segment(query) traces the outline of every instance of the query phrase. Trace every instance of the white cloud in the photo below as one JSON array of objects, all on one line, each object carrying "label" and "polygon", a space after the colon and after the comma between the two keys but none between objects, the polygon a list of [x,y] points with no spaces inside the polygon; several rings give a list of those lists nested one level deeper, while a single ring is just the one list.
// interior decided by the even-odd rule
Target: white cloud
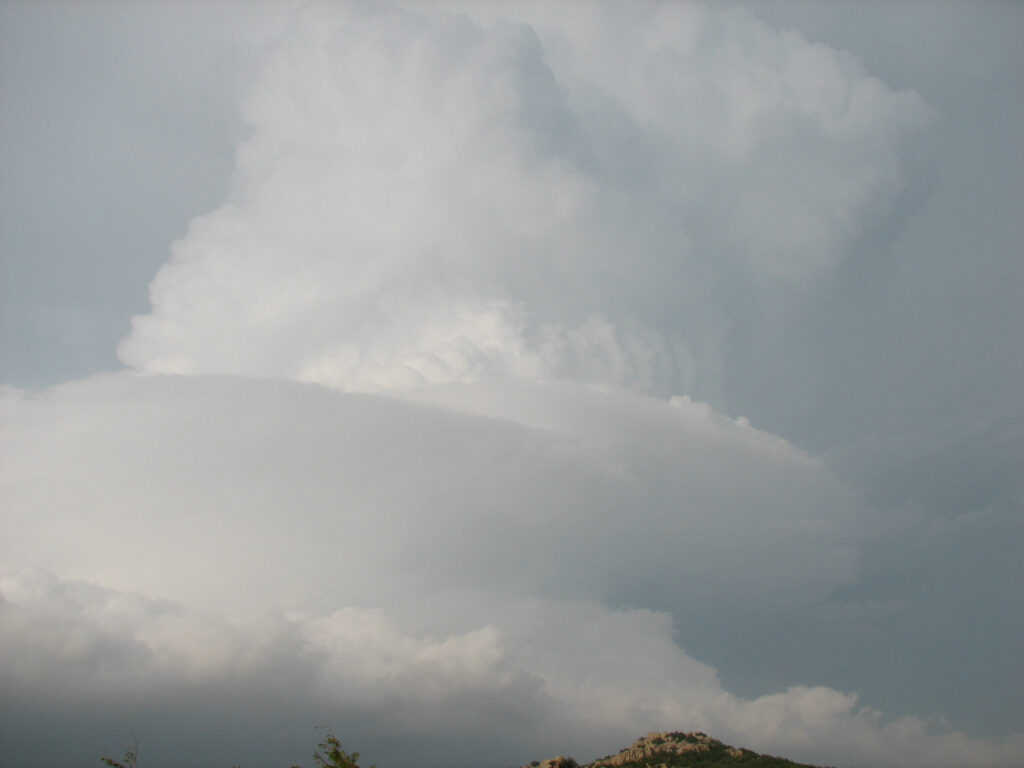
[{"label": "white cloud", "polygon": [[[520,5],[522,22],[499,19],[490,5],[442,13],[437,6],[313,4],[294,12],[243,107],[252,136],[239,148],[232,191],[222,206],[193,222],[151,285],[152,311],[135,319],[119,355],[135,372],[101,376],[36,393],[2,392],[0,672],[8,721],[63,710],[96,731],[98,712],[146,712],[167,731],[186,697],[211,731],[241,729],[231,713],[259,710],[267,739],[310,713],[336,715],[352,729],[345,737],[390,740],[392,761],[411,763],[421,738],[452,759],[512,761],[551,752],[612,750],[648,728],[701,728],[730,741],[810,760],[878,765],[1012,765],[1024,744],[980,742],[909,717],[889,722],[850,694],[807,681],[768,696],[737,697],[677,643],[675,630],[716,610],[725,631],[745,632],[744,616],[811,605],[856,580],[864,546],[883,527],[822,461],[701,401],[723,402],[723,340],[740,325],[760,339],[881,223],[902,185],[903,151],[933,116],[915,92],[890,90],[850,55],[767,26],[748,13],[681,4]],[[289,702],[289,718],[269,717],[277,702]]]},{"label": "white cloud", "polygon": [[746,14],[671,3],[630,7],[584,4],[551,10],[522,8],[532,24],[389,6],[312,5],[296,12],[253,87],[243,110],[253,136],[239,149],[233,190],[222,207],[195,220],[151,285],[152,313],[136,318],[119,354],[131,366],[157,372],[239,374],[313,381],[348,390],[388,390],[504,376],[608,381],[665,393],[715,388],[721,340],[730,325],[714,294],[722,281],[752,291],[768,315],[797,301],[795,289],[816,281],[843,258],[848,246],[875,223],[901,183],[900,145],[927,121],[930,111],[913,92],[894,92],[867,74],[854,57],[772,29]]},{"label": "white cloud", "polygon": [[[6,563],[48,568],[59,562],[59,574],[227,611],[253,599],[262,607],[309,608],[354,603],[367,605],[409,589],[453,588],[468,583],[636,604],[654,599],[667,609],[718,601],[738,605],[798,605],[855,578],[858,502],[822,465],[779,439],[718,416],[705,406],[681,400],[674,404],[616,390],[605,392],[579,385],[495,384],[420,392],[404,399],[337,393],[298,384],[120,374],[67,384],[36,396],[9,390],[3,401],[8,460],[2,474],[11,528],[1,548]],[[174,564],[187,551],[188,568]]]}]

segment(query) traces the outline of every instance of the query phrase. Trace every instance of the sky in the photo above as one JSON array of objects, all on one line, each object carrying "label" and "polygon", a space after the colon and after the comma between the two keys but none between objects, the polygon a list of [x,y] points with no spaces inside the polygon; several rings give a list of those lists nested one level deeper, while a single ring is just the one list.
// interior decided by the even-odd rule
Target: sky
[{"label": "sky", "polygon": [[731,744],[833,766],[1020,766],[1024,756],[1024,150],[1024,7],[1014,2],[758,3],[2,2],[0,21],[0,766],[89,766],[137,741],[143,766],[292,765],[306,761],[323,724],[381,768],[498,768],[563,754],[590,761],[652,730],[702,730]]}]

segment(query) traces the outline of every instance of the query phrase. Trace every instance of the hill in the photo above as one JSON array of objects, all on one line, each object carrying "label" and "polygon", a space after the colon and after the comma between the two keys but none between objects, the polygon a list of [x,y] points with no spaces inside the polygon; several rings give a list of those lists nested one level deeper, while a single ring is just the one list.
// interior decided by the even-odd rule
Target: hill
[{"label": "hill", "polygon": [[747,749],[734,747],[712,738],[701,732],[652,732],[638,739],[630,746],[616,753],[581,766],[572,758],[560,756],[543,761],[535,761],[522,768],[671,768],[697,766],[704,768],[735,766],[746,768],[817,768],[778,757],[760,754]]}]

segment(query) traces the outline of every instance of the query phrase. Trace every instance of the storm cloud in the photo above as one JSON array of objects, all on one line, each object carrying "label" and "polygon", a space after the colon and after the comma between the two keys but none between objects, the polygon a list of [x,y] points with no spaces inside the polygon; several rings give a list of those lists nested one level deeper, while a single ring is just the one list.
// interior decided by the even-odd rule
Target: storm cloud
[{"label": "storm cloud", "polygon": [[[609,381],[668,394],[681,390],[718,395],[721,340],[732,320],[714,293],[719,283],[738,283],[766,304],[749,322],[771,322],[882,218],[901,186],[900,146],[932,117],[929,109],[913,91],[895,92],[867,74],[853,57],[770,28],[745,14],[720,14],[698,6],[659,6],[623,13],[604,6],[566,8],[571,20],[550,31],[504,20],[482,27],[464,16],[377,7],[318,5],[298,10],[242,108],[253,135],[239,148],[233,188],[224,207],[193,221],[150,287],[153,311],[136,319],[119,352],[126,363],[149,371],[276,376],[355,390],[393,389],[506,375]],[[602,53],[621,50],[613,63]]]},{"label": "storm cloud", "polygon": [[[950,227],[951,182],[970,161],[947,158],[963,124],[943,96],[912,55],[905,75],[879,52],[865,64],[854,27],[814,23],[805,7],[774,5],[764,12],[701,3],[462,5],[312,3],[250,11],[239,143],[224,198],[192,219],[149,284],[149,302],[116,346],[125,369],[1,392],[3,529],[0,539],[0,762],[89,764],[134,729],[154,764],[295,762],[323,721],[378,765],[515,764],[561,752],[591,759],[651,729],[698,729],[743,746],[827,764],[1013,766],[1021,761],[1019,662],[1020,599],[1022,415],[1009,330],[1021,311],[1009,298],[1022,273],[1006,247],[1021,229],[996,213],[967,279],[960,252],[928,229]],[[965,304],[959,326],[940,309],[950,292]],[[1001,74],[1000,46],[984,66]],[[972,371],[953,370],[960,349]]]}]

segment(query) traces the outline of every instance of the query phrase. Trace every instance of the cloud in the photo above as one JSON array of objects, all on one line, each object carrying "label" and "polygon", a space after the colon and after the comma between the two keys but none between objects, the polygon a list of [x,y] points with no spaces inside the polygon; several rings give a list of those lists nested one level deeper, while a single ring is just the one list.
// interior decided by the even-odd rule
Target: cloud
[{"label": "cloud", "polygon": [[[694,726],[749,745],[824,761],[829,754],[871,764],[952,763],[970,753],[972,764],[1011,765],[1016,742],[1001,746],[932,731],[918,720],[887,722],[853,696],[818,686],[747,699],[726,692],[714,669],[690,657],[675,641],[676,625],[701,615],[710,603],[734,615],[813,601],[856,576],[860,506],[826,468],[777,437],[677,397],[671,403],[617,389],[509,382],[434,388],[400,396],[340,393],[296,383],[121,373],[68,384],[36,394],[9,389],[3,394],[4,474],[2,618],[5,707],[53,714],[75,702],[165,723],[150,737],[158,754],[179,716],[181,696],[210,717],[195,746],[270,717],[298,732],[329,715],[398,765],[412,760],[409,739],[421,738],[453,759],[511,761],[566,750],[612,750],[646,728]],[[515,723],[515,734],[494,740],[497,723]]]},{"label": "cloud", "polygon": [[[13,528],[3,547],[5,562],[47,568],[59,561],[61,574],[231,612],[242,597],[264,608],[313,608],[386,599],[409,589],[451,589],[469,583],[522,593],[542,593],[634,604],[657,599],[668,610],[715,600],[738,606],[800,604],[855,578],[858,501],[819,463],[780,440],[684,399],[669,403],[616,390],[607,393],[580,385],[497,384],[419,394],[420,399],[334,393],[311,386],[217,378],[143,377],[122,373],[65,385],[35,396],[11,390],[4,399],[8,454],[3,477]],[[188,551],[188,568],[174,565]]]},{"label": "cloud", "polygon": [[[822,687],[797,687],[748,701],[725,693],[712,669],[692,659],[672,641],[672,619],[663,613],[543,599],[505,600],[491,608],[498,621],[461,634],[434,636],[410,632],[381,610],[345,608],[321,615],[289,614],[245,623],[78,582],[61,581],[44,572],[24,571],[0,579],[0,674],[17,707],[30,693],[35,707],[73,700],[133,707],[135,714],[174,716],[179,697],[186,695],[194,712],[211,713],[219,706],[251,711],[255,695],[269,714],[291,721],[305,707],[343,720],[349,730],[379,746],[385,756],[402,759],[384,744],[389,733],[416,734],[428,741],[487,738],[500,723],[515,728],[514,747],[493,737],[487,751],[448,746],[449,759],[488,761],[525,759],[523,750],[611,751],[645,728],[671,727],[682,721],[762,749],[779,749],[818,761],[838,752],[865,764],[914,765],[1013,765],[1021,746],[1019,736],[1001,745],[972,740],[959,733],[937,733],[915,717],[885,723],[879,712],[857,706],[857,697]],[[241,738],[217,716],[212,720],[221,741]],[[194,723],[191,730],[200,743],[210,737],[211,723]],[[85,723],[97,719],[87,711],[74,712]],[[11,733],[15,744],[26,736]]]},{"label": "cloud", "polygon": [[296,12],[250,92],[243,111],[253,136],[239,148],[232,192],[223,206],[194,220],[151,285],[152,311],[136,318],[119,354],[132,367],[164,373],[224,373],[295,379],[363,392],[509,376],[607,381],[668,395],[682,390],[715,396],[722,341],[732,322],[715,286],[736,285],[763,308],[751,322],[768,319],[842,260],[850,245],[877,223],[901,185],[900,146],[928,122],[931,112],[914,92],[890,90],[847,54],[768,27],[748,14],[672,4],[613,9],[608,5],[522,9],[532,24],[386,6],[313,4]]},{"label": "cloud", "polygon": [[[505,764],[558,752],[612,751],[648,728],[702,728],[726,740],[807,760],[875,765],[1015,765],[1024,749],[1019,736],[985,742],[915,718],[887,719],[851,694],[798,675],[771,693],[739,695],[682,646],[689,625],[712,622],[719,643],[763,617],[823,616],[844,627],[881,618],[903,595],[856,594],[865,562],[888,574],[916,532],[931,532],[922,562],[961,532],[1012,530],[1002,510],[939,526],[914,514],[883,521],[825,462],[742,418],[726,417],[737,344],[755,362],[786,347],[774,333],[893,219],[910,152],[935,116],[915,91],[890,89],[852,55],[767,26],[748,13],[688,4],[519,6],[515,22],[484,8],[313,3],[297,10],[274,42],[242,108],[251,135],[238,149],[230,193],[220,207],[195,219],[151,284],[151,311],[136,317],[118,355],[132,369],[34,392],[2,391],[0,672],[3,739],[20,756],[56,749],[38,723],[69,723],[68,745],[52,762],[86,762],[112,747],[94,740],[143,721],[152,750],[169,761],[292,760],[305,728],[330,717],[346,738],[392,765],[420,763],[424,752],[452,762]],[[1014,435],[995,429],[917,458],[892,440],[909,478],[983,458]],[[904,477],[881,476],[876,488],[910,503],[929,497]],[[889,460],[869,442],[846,462],[868,476]],[[789,359],[758,369],[755,389],[776,370],[807,378]],[[951,484],[962,497],[1003,504],[1005,497]],[[785,405],[806,420],[808,404],[797,387]]]}]

